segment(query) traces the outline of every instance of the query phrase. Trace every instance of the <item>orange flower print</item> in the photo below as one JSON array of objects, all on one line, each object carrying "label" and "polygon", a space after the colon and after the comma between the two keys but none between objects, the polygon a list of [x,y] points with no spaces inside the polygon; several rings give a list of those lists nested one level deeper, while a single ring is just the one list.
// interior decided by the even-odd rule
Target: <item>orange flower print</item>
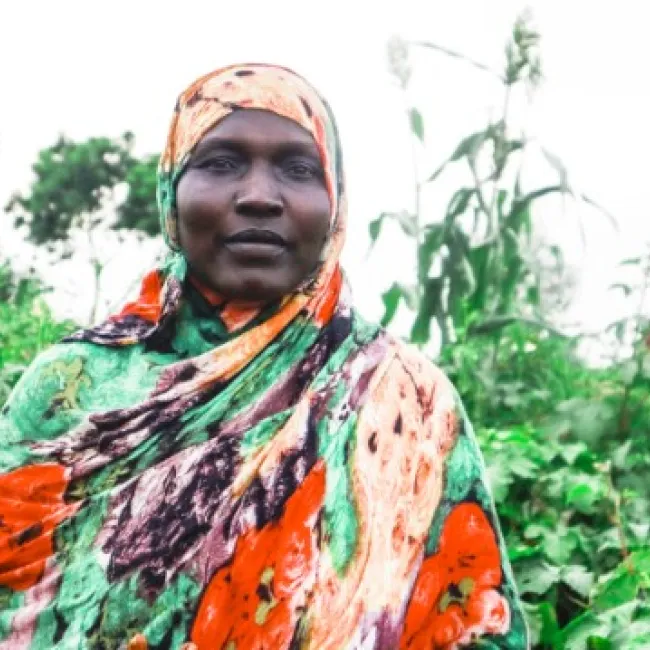
[{"label": "orange flower print", "polygon": [[56,525],[77,510],[77,504],[65,505],[63,496],[68,483],[66,467],[54,463],[21,467],[0,477],[0,584],[21,592],[36,584],[44,571],[47,559],[53,554],[52,536]]},{"label": "orange flower print", "polygon": [[240,537],[231,563],[221,568],[210,581],[201,600],[190,638],[199,650],[214,650],[221,648],[244,650],[271,648],[278,650],[289,648],[301,613],[304,608],[308,590],[313,586],[317,555],[315,524],[322,505],[325,489],[325,464],[320,460],[287,502],[280,521],[269,523],[260,530],[252,530]]},{"label": "orange flower print", "polygon": [[139,296],[136,301],[126,304],[118,316],[113,318],[120,318],[129,315],[136,315],[147,321],[154,323],[159,320],[161,312],[161,302],[162,280],[159,272],[155,270],[146,275],[143,279]]},{"label": "orange flower print", "polygon": [[445,522],[440,536],[438,552],[425,559],[418,575],[407,611],[400,646],[402,650],[411,649],[454,650],[475,640],[485,634],[503,634],[509,629],[510,612],[507,600],[497,591],[502,579],[500,555],[495,534],[485,514],[477,504],[463,503],[452,510]]}]

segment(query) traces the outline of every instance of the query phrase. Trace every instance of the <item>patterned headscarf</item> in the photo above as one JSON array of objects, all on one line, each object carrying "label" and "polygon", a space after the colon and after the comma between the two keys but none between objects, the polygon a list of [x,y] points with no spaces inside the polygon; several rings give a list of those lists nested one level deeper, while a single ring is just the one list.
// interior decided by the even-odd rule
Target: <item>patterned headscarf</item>
[{"label": "patterned headscarf", "polygon": [[331,224],[338,236],[331,245],[336,259],[343,242],[342,234],[345,227],[345,212],[341,155],[334,117],[325,100],[302,78],[288,69],[261,64],[250,64],[226,67],[204,76],[193,83],[179,96],[170,127],[166,145],[160,161],[158,181],[158,199],[161,218],[161,229],[168,245],[177,251],[177,217],[175,209],[175,189],[193,150],[209,130],[234,111],[242,109],[256,109],[269,111],[293,121],[310,133],[316,142],[325,174],[325,181],[331,204]]}]

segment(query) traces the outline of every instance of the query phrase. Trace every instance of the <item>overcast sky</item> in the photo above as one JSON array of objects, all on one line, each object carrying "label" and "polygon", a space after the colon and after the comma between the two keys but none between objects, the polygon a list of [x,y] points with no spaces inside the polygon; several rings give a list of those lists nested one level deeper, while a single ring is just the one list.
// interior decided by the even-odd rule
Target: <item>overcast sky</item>
[{"label": "overcast sky", "polygon": [[[603,291],[613,278],[615,263],[650,240],[650,217],[647,205],[647,153],[650,142],[650,97],[647,68],[650,54],[645,3],[635,0],[602,1],[574,0],[485,0],[365,2],[330,0],[320,3],[278,1],[227,2],[116,0],[106,4],[68,0],[20,0],[0,8],[0,46],[0,202],[30,182],[30,167],[38,150],[51,144],[60,132],[74,138],[135,132],[138,153],[157,152],[162,146],[175,95],[197,76],[222,65],[242,61],[269,61],[292,67],[312,81],[333,104],[342,136],[350,196],[350,231],[345,259],[358,305],[373,318],[380,313],[379,296],[396,275],[408,280],[412,265],[408,245],[391,236],[366,260],[368,221],[384,210],[412,207],[412,180],[407,126],[402,113],[402,100],[386,70],[385,44],[391,34],[437,42],[500,69],[503,61],[503,47],[515,17],[526,6],[531,7],[542,38],[543,64],[546,80],[529,112],[517,106],[514,117],[566,162],[572,183],[607,207],[620,220],[619,234],[594,212],[570,208],[564,214],[553,204],[543,215],[545,232],[564,245],[571,260],[581,268],[581,282],[574,312],[588,327],[600,327],[620,306]],[[417,56],[413,95],[426,119],[427,159],[431,164],[444,158],[462,136],[483,125],[501,103],[501,88],[486,75],[432,52]],[[58,265],[48,273],[59,290],[57,311],[82,317],[88,310],[86,290],[78,300],[67,298],[84,287],[85,266]],[[105,292],[115,298],[153,254],[150,248],[129,250],[116,258]],[[4,220],[0,224],[0,250],[20,263],[30,255]],[[434,188],[431,205],[444,204],[455,184],[453,177]],[[575,223],[578,215],[586,221],[589,248],[583,252]],[[535,161],[532,182],[549,180]]]}]

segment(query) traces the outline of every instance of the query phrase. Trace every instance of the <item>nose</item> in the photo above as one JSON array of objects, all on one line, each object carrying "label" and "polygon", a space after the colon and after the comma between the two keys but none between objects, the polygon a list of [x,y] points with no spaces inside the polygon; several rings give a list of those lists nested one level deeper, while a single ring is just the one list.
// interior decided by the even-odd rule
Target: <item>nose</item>
[{"label": "nose", "polygon": [[241,187],[235,197],[235,211],[242,216],[255,217],[276,217],[281,215],[283,211],[283,202],[276,181],[273,176],[272,170],[260,165],[253,165],[244,179]]}]

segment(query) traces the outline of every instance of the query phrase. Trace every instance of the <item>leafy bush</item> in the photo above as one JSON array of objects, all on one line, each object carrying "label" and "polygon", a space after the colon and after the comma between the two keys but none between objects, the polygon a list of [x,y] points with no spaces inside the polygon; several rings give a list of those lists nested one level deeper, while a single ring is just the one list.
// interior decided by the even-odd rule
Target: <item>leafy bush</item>
[{"label": "leafy bush", "polygon": [[440,361],[461,392],[478,432],[514,571],[527,610],[535,648],[553,649],[650,648],[650,606],[645,598],[650,587],[650,489],[650,449],[646,435],[650,422],[650,406],[646,399],[650,377],[650,353],[643,346],[638,353],[641,371],[630,376],[626,365],[602,370],[587,369],[574,352],[576,343],[556,336],[543,337],[522,325],[510,326],[498,338],[477,337],[444,349]]},{"label": "leafy bush", "polygon": [[70,322],[56,322],[43,298],[43,286],[34,278],[17,278],[7,263],[0,264],[0,407],[4,403],[13,387],[24,370],[39,352],[74,329],[74,324]]}]

